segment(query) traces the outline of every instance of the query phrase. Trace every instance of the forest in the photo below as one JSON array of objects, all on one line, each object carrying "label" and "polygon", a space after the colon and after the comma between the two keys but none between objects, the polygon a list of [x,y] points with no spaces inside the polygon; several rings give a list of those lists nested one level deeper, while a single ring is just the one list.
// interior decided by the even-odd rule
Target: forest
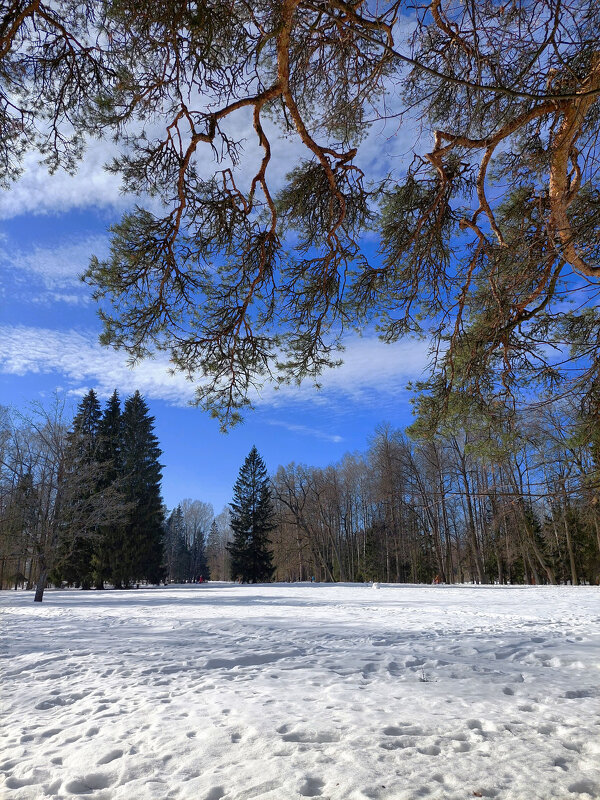
[{"label": "forest", "polygon": [[364,453],[349,453],[339,462],[322,468],[291,463],[268,475],[255,447],[247,459],[235,488],[236,499],[216,517],[211,503],[186,497],[170,512],[161,499],[161,452],[145,400],[137,392],[121,406],[117,391],[102,410],[93,389],[81,400],[74,418],[69,421],[64,402],[57,400],[49,407],[35,406],[29,415],[3,408],[0,418],[0,581],[2,588],[36,587],[41,600],[46,583],[91,588],[129,588],[145,583],[228,580],[244,573],[234,568],[235,536],[243,532],[244,476],[249,462],[257,459],[264,510],[260,523],[270,556],[266,575],[277,581],[371,581],[417,583],[597,584],[600,578],[599,437],[597,427],[579,408],[566,404],[530,409],[515,431],[470,418],[468,427],[457,424],[433,433],[417,422],[404,432],[383,424],[374,432]]},{"label": "forest", "polygon": [[348,454],[339,463],[320,470],[293,464],[278,469],[272,481],[279,522],[274,541],[278,578],[292,580],[315,575],[318,580],[407,582],[548,583],[597,583],[600,576],[600,521],[598,505],[597,451],[579,437],[576,419],[540,412],[523,421],[518,434],[503,437],[472,424],[431,437],[381,426],[374,434],[366,453]]}]

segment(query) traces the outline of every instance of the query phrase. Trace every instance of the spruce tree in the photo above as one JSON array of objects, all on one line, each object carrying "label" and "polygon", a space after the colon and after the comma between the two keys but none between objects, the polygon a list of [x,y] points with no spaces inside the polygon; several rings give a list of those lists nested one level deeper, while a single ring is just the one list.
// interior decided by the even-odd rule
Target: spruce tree
[{"label": "spruce tree", "polygon": [[191,567],[193,580],[196,581],[201,578],[204,582],[210,580],[210,570],[207,555],[207,548],[204,534],[200,531],[192,543],[191,556]]},{"label": "spruce tree", "polygon": [[[121,438],[121,411],[119,393],[115,390],[108,401],[99,424],[98,438],[99,488],[104,490],[121,482],[123,472]],[[105,579],[111,581],[116,587],[120,587],[119,564],[124,538],[124,523],[115,522],[111,524],[103,526],[97,543],[93,561],[94,567],[94,579],[96,588],[103,588]]]},{"label": "spruce tree", "polygon": [[274,571],[270,546],[269,534],[275,527],[272,499],[266,467],[254,445],[240,470],[239,476],[234,486],[234,498],[231,504],[231,525],[234,535],[233,542],[226,547],[231,557],[231,579],[252,583],[269,581]]},{"label": "spruce tree", "polygon": [[[61,493],[64,499],[63,515],[67,524],[73,515],[80,517],[82,509],[98,491],[98,438],[101,415],[100,405],[96,394],[92,388],[80,402],[68,436],[65,457],[65,471]],[[98,534],[97,530],[82,530],[80,535],[74,535],[70,525],[65,524],[63,533],[60,538],[57,565],[53,571],[52,577],[54,581],[63,581],[87,589],[91,588],[93,577],[94,535]]]},{"label": "spruce tree", "polygon": [[166,570],[169,581],[180,583],[190,579],[190,553],[186,542],[185,527],[181,505],[176,508],[170,515],[165,526],[166,536],[165,546],[166,564]]},{"label": "spruce tree", "polygon": [[137,390],[134,395],[127,399],[122,416],[122,456],[124,488],[126,499],[135,504],[125,527],[125,533],[117,575],[122,585],[126,587],[137,581],[146,580],[152,583],[159,583],[164,576],[163,561],[163,536],[164,514],[160,491],[161,472],[162,466],[159,462],[161,452],[154,431],[154,418],[150,416],[147,405]]},{"label": "spruce tree", "polygon": [[223,549],[222,538],[219,531],[216,519],[213,519],[207,538],[205,551],[206,559],[206,564],[208,579],[224,579],[221,556]]}]

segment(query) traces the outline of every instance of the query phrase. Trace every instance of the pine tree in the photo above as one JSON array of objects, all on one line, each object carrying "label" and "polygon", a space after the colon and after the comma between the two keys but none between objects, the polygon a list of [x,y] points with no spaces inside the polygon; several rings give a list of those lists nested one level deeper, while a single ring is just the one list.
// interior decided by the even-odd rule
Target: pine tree
[{"label": "pine tree", "polygon": [[137,390],[134,395],[127,399],[122,416],[122,456],[124,488],[126,499],[135,504],[125,528],[125,535],[117,572],[118,580],[126,587],[132,583],[145,579],[152,583],[159,583],[164,575],[163,562],[163,536],[164,514],[160,492],[161,471],[162,466],[159,462],[161,452],[154,431],[154,418],[149,415],[148,406]]},{"label": "pine tree", "polygon": [[240,470],[239,476],[234,486],[234,501],[230,504],[231,512],[231,525],[234,535],[233,542],[226,547],[231,557],[231,578],[253,583],[270,580],[274,570],[270,545],[269,534],[275,527],[272,499],[266,467],[254,445]]},{"label": "pine tree", "polygon": [[384,540],[384,523],[380,522],[376,522],[365,531],[365,536],[363,574],[364,580],[371,581],[381,580],[385,573],[384,569],[385,565],[385,555],[382,551],[382,544]]}]

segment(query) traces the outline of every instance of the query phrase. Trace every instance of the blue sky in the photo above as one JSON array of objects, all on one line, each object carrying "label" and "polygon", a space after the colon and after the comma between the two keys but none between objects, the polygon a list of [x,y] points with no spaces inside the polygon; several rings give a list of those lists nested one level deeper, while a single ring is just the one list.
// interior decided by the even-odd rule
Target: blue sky
[{"label": "blue sky", "polygon": [[[217,514],[228,500],[240,466],[254,443],[271,470],[291,462],[323,466],[339,459],[347,451],[364,450],[378,423],[387,422],[400,428],[411,422],[410,394],[405,389],[407,382],[419,377],[427,362],[427,343],[411,341],[385,346],[372,335],[347,339],[343,366],[324,375],[320,392],[309,384],[277,390],[267,386],[256,402],[256,410],[247,412],[244,423],[227,434],[220,433],[218,423],[200,410],[189,406],[194,387],[181,376],[171,376],[164,356],[129,369],[126,356],[98,345],[100,325],[90,290],[78,279],[93,254],[101,256],[108,250],[108,228],[134,201],[120,192],[118,179],[101,168],[111,156],[111,144],[92,142],[75,176],[59,172],[50,177],[32,154],[27,157],[24,175],[12,188],[0,194],[0,304],[0,404],[24,408],[32,401],[49,400],[55,390],[66,393],[74,405],[89,388],[95,388],[103,401],[116,387],[123,398],[138,388],[149,403],[163,452],[163,496],[170,509],[186,496],[212,503]],[[403,138],[390,139],[384,152],[379,135],[364,153],[385,172],[387,159],[400,158],[408,149]]]}]

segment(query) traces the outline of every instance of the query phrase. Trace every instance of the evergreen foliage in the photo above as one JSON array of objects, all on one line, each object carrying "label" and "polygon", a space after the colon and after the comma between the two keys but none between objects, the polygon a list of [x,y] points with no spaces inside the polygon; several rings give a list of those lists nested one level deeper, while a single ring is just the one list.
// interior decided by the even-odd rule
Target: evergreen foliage
[{"label": "evergreen foliage", "polygon": [[[212,580],[227,580],[230,576],[230,572],[228,563],[229,559],[229,554],[227,550],[226,537],[224,533],[219,527],[217,519],[213,519],[206,542],[206,553],[207,567]],[[227,509],[221,517],[222,519],[224,514],[229,521],[230,515]]]},{"label": "evergreen foliage", "polygon": [[160,495],[161,466],[159,462],[160,451],[146,403],[138,392],[128,399],[122,414],[118,393],[114,392],[102,413],[95,393],[91,389],[81,402],[66,438],[64,452],[58,472],[55,509],[56,516],[57,545],[52,557],[51,581],[88,589],[93,585],[100,589],[108,581],[118,588],[126,588],[142,580],[158,584],[163,577],[163,513]]},{"label": "evergreen foliage", "polygon": [[154,431],[154,418],[150,416],[147,405],[137,390],[132,396],[126,400],[121,420],[122,443],[121,448],[124,493],[126,500],[134,504],[124,528],[124,536],[117,562],[114,576],[117,583],[125,587],[145,579],[152,583],[159,583],[163,578],[163,509],[160,491],[161,471],[162,467],[159,461],[161,452]]},{"label": "evergreen foliage", "polygon": [[[170,515],[166,523],[165,536],[165,554],[166,572],[168,580],[172,582],[189,582],[206,581],[210,579],[210,570],[208,566],[206,554],[205,532],[193,524],[192,520],[187,519],[180,504]],[[201,505],[197,500],[196,504]]]},{"label": "evergreen foliage", "polygon": [[266,467],[255,446],[253,446],[241,469],[234,487],[234,498],[231,504],[231,528],[233,532],[233,540],[227,548],[231,558],[230,570],[232,579],[250,583],[262,582],[270,580],[274,571],[269,535],[275,527],[274,513],[269,480]]},{"label": "evergreen foliage", "polygon": [[[98,434],[99,490],[105,490],[111,486],[121,486],[123,474],[122,450],[121,409],[118,392],[115,390],[108,401],[100,421]],[[96,588],[102,588],[106,580],[118,582],[118,562],[124,536],[124,520],[102,526],[94,555],[94,572]]]},{"label": "evergreen foliage", "polygon": [[[67,495],[62,512],[66,522],[66,531],[71,530],[67,520],[73,516],[81,517],[80,507],[86,505],[100,491],[99,480],[99,433],[101,414],[100,404],[95,392],[92,388],[84,397],[80,403],[67,438],[63,482],[73,486],[73,491],[63,493]],[[50,577],[55,582],[63,581],[85,589],[91,588],[94,578],[94,554],[98,530],[81,531],[79,535],[72,536],[68,533],[59,537],[57,565]]]},{"label": "evergreen foliage", "polygon": [[190,548],[190,560],[191,564],[190,571],[192,576],[192,580],[200,580],[207,581],[211,579],[211,572],[208,562],[206,545],[204,535],[200,535],[194,539]]},{"label": "evergreen foliage", "polygon": [[185,528],[181,506],[179,505],[170,515],[166,524],[166,540],[165,544],[166,556],[166,570],[169,581],[174,582],[184,582],[190,579],[189,571],[189,553],[186,542],[185,532]]}]

